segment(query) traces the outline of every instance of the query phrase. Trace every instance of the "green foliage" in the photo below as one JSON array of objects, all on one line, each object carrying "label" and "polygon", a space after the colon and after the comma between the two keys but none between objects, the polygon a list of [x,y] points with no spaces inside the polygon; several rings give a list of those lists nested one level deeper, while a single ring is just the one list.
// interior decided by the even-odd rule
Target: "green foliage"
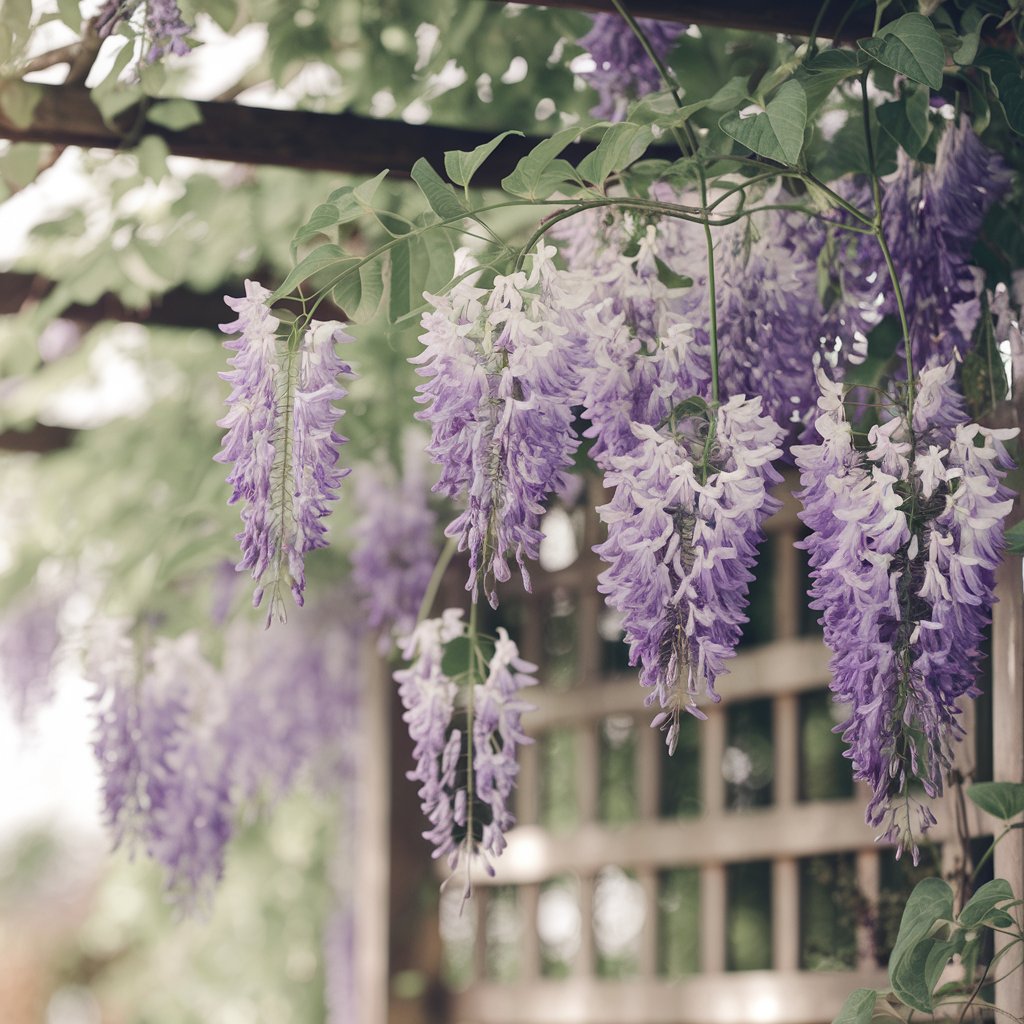
[{"label": "green foliage", "polygon": [[860,41],[859,45],[864,52],[886,67],[932,89],[942,89],[945,53],[941,38],[929,19],[918,13],[907,13],[894,22],[882,27],[874,37]]},{"label": "green foliage", "polygon": [[454,183],[468,189],[470,185],[474,174],[504,139],[512,135],[522,136],[522,132],[511,130],[503,132],[490,141],[479,146],[470,151],[453,150],[445,153],[445,169],[448,176]]},{"label": "green foliage", "polygon": [[802,86],[795,80],[790,80],[781,86],[773,99],[759,112],[751,116],[745,116],[741,113],[726,114],[719,122],[724,132],[758,155],[789,165],[794,165],[798,162],[802,148],[807,118],[807,98]]},{"label": "green foliage", "polygon": [[846,1000],[841,1011],[834,1019],[833,1024],[871,1024],[873,1013],[878,996],[876,990],[866,989],[856,989]]},{"label": "green foliage", "polygon": [[198,124],[202,123],[202,115],[197,104],[188,100],[177,99],[158,102],[149,107],[146,112],[146,118],[149,122],[174,131],[180,131]]},{"label": "green foliage", "polygon": [[1008,782],[984,782],[972,785],[966,791],[966,795],[982,810],[1004,821],[1008,821],[1024,812],[1024,783]]}]

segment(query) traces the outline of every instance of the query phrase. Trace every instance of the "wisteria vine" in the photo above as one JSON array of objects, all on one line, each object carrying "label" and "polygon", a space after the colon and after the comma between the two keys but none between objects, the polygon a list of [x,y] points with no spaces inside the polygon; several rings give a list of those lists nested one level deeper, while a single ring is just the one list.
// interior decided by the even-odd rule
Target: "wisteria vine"
[{"label": "wisteria vine", "polygon": [[[448,549],[466,553],[471,613],[467,624],[454,608],[411,629],[402,651],[413,665],[395,673],[412,739],[428,840],[454,871],[464,853],[496,857],[514,820],[508,809],[524,708],[514,692],[534,680],[506,633],[490,641],[478,634],[476,610],[481,593],[495,609],[516,564],[527,592],[550,496],[563,490],[582,442],[613,496],[597,510],[608,534],[594,550],[607,565],[597,587],[622,618],[626,642],[670,751],[676,749],[681,711],[702,718],[740,638],[765,521],[778,507],[779,460],[796,462],[812,569],[811,600],[834,654],[832,690],[853,711],[843,731],[855,777],[872,784],[867,821],[917,860],[919,836],[935,819],[914,788],[939,796],[958,734],[959,697],[972,696],[1010,499],[1002,480],[1011,463],[1004,446],[1012,434],[972,424],[954,380],[954,358],[967,354],[982,315],[983,288],[969,261],[985,212],[1008,186],[1008,173],[961,116],[940,135],[931,167],[901,155],[894,175],[879,175],[865,73],[858,84],[863,97],[868,174],[831,185],[798,168],[708,179],[698,137],[684,116],[665,123],[695,171],[688,186],[657,180],[645,192],[569,198],[529,236],[506,273],[462,251],[449,289],[426,294],[417,365],[419,413],[432,432],[426,450],[441,474],[433,490],[456,504]],[[602,17],[583,43],[592,52],[600,115],[619,123],[628,116],[623,81],[635,99],[654,92],[656,72],[678,110],[684,106],[664,59],[680,32],[645,29],[616,4],[636,35],[614,35],[614,23]],[[858,385],[872,331],[888,317],[899,323],[898,369],[885,390]],[[256,494],[243,536],[243,566],[259,577],[276,541],[261,539],[260,488],[236,467],[236,494]],[[268,339],[276,326],[262,293],[235,328]],[[436,585],[424,567],[405,591],[428,611]],[[847,399],[871,410],[864,440],[854,433]],[[379,566],[362,547],[355,562],[365,588]],[[441,207],[420,181],[445,226],[472,214]],[[250,433],[271,429],[277,415],[264,401],[260,417]],[[460,644],[469,652],[457,674],[443,669]],[[811,207],[790,187],[794,177],[825,206]],[[238,356],[236,392],[247,378]]]}]

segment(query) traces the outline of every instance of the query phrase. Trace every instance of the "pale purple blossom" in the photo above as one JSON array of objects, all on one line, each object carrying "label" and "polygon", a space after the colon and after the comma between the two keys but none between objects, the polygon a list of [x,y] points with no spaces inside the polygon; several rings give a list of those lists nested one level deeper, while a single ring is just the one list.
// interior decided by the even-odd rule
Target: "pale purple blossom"
[{"label": "pale purple blossom", "polygon": [[140,651],[123,623],[111,622],[94,628],[85,669],[95,685],[96,718],[94,749],[100,769],[105,818],[116,845],[138,843],[165,868],[167,888],[185,907],[207,900],[223,871],[224,850],[232,831],[232,809],[223,749],[211,741],[210,733],[198,730],[192,714],[201,695],[216,685],[215,672],[199,651],[196,635],[189,633],[175,640],[159,637],[150,650]]},{"label": "pale purple blossom", "polygon": [[935,816],[910,787],[917,782],[928,797],[940,796],[954,741],[962,735],[957,699],[978,694],[975,685],[983,629],[989,620],[996,568],[1002,552],[1002,522],[1011,507],[1010,492],[1000,483],[1010,462],[1002,443],[1016,431],[992,431],[967,422],[962,400],[952,385],[954,364],[928,368],[920,374],[911,434],[904,414],[872,429],[867,452],[857,451],[843,404],[842,386],[819,374],[821,395],[816,426],[821,443],[793,449],[803,484],[801,517],[812,532],[803,544],[810,553],[812,607],[820,612],[826,642],[833,651],[831,687],[838,702],[852,704],[850,717],[841,728],[855,777],[872,785],[866,820],[889,840],[918,857],[915,827],[925,832]]},{"label": "pale purple blossom", "polygon": [[604,484],[615,489],[612,501],[597,510],[608,527],[608,540],[594,549],[609,566],[599,577],[599,588],[609,604],[621,613],[632,664],[641,663],[640,683],[652,689],[646,704],[658,703],[662,710],[652,724],[666,726],[669,751],[676,747],[681,709],[704,718],[695,701],[700,692],[717,701],[715,683],[739,641],[748,591],[765,518],[780,506],[766,489],[782,479],[771,464],[780,454],[781,429],[761,412],[761,400],[735,397],[718,409],[713,420],[715,435],[708,439],[708,420],[692,414],[660,430],[640,423],[633,428],[639,443],[629,454],[614,456]]},{"label": "pale purple blossom", "polygon": [[403,642],[403,657],[412,664],[394,673],[404,711],[403,717],[414,745],[415,768],[407,773],[408,778],[421,784],[418,793],[423,811],[432,827],[423,834],[434,847],[433,858],[446,857],[452,871],[457,866],[461,847],[454,834],[456,825],[465,826],[466,795],[464,786],[456,783],[456,771],[461,745],[461,733],[453,724],[458,686],[441,668],[446,644],[465,635],[466,629],[461,610],[448,608],[441,617],[421,622]]},{"label": "pale purple blossom", "polygon": [[148,48],[143,56],[144,62],[148,64],[156,63],[168,54],[183,56],[190,52],[191,45],[187,38],[195,30],[184,21],[177,0],[107,0],[96,17],[97,30],[101,38],[105,38],[115,30],[119,22],[131,18],[140,7],[144,8],[143,29]]},{"label": "pale purple blossom", "polygon": [[[886,182],[882,205],[883,225],[907,307],[914,365],[919,368],[935,363],[945,364],[957,353],[963,355],[972,345],[972,334],[980,315],[980,282],[969,260],[986,212],[1007,188],[1011,176],[1002,159],[980,142],[965,114],[957,125],[949,125],[939,142],[933,168],[911,161],[901,151],[897,173]],[[886,276],[884,313],[896,313],[895,298]],[[875,262],[884,273],[884,265],[876,258]]]},{"label": "pale purple blossom", "polygon": [[517,746],[534,742],[522,731],[521,715],[535,708],[518,696],[520,690],[537,682],[535,675],[537,666],[520,658],[518,648],[505,629],[500,628],[485,680],[474,688],[474,715],[473,724],[475,797],[490,808],[490,820],[483,823],[480,845],[484,853],[497,858],[506,846],[505,835],[516,822],[508,804],[519,769],[516,753]]},{"label": "pale purple blossom", "polygon": [[[623,120],[630,101],[664,88],[658,70],[629,26],[617,13],[594,14],[592,27],[578,42],[593,58],[593,69],[580,71],[580,76],[598,92],[600,102],[591,111],[596,117],[617,121]],[[663,61],[687,27],[683,24],[638,18],[638,23],[655,53]]]},{"label": "pale purple blossom", "polygon": [[465,279],[446,296],[428,296],[432,307],[422,319],[424,352],[413,360],[427,381],[418,387],[419,402],[428,406],[416,416],[430,423],[432,435],[427,451],[443,470],[434,489],[467,505],[445,532],[470,554],[468,587],[475,598],[481,586],[492,606],[497,606],[496,584],[510,580],[509,556],[514,557],[528,590],[530,585],[526,561],[537,558],[541,538],[540,519],[550,492],[563,486],[579,442],[573,430],[572,408],[578,395],[578,378],[564,330],[543,297],[551,292],[551,248],[542,248],[533,256],[531,272],[497,277],[489,294]]},{"label": "pale purple blossom", "polygon": [[254,631],[249,623],[239,622],[226,636],[222,676],[222,705],[217,712],[217,743],[229,753],[232,791],[237,802],[273,803],[305,779],[328,793],[353,774],[355,766],[364,637],[357,606],[343,594],[329,592],[305,615],[277,633]]},{"label": "pale purple blossom", "polygon": [[350,604],[327,602],[280,634],[269,634],[241,621],[227,634],[222,667],[216,669],[200,649],[197,635],[189,632],[175,639],[160,637],[146,647],[120,622],[99,622],[89,634],[85,668],[94,686],[95,720],[94,749],[100,771],[104,816],[115,845],[140,846],[164,868],[168,892],[184,910],[208,903],[224,868],[224,855],[238,807],[265,808],[306,779],[330,794],[352,786],[358,753],[361,636]]},{"label": "pale purple blossom", "polygon": [[[520,658],[517,646],[500,627],[492,655],[486,662],[486,675],[472,687],[472,732],[468,739],[457,725],[463,711],[458,682],[443,670],[446,647],[455,640],[467,641],[471,648],[467,657],[477,663],[469,675],[480,678],[486,642],[468,634],[460,609],[447,609],[441,617],[420,623],[404,642],[403,654],[412,664],[394,673],[414,749],[415,767],[407,776],[421,784],[418,794],[430,827],[423,835],[434,846],[433,857],[444,857],[454,873],[463,854],[480,855],[486,869],[493,873],[488,857],[498,857],[505,846],[505,835],[516,821],[508,804],[518,773],[517,746],[531,741],[522,730],[521,715],[533,707],[520,699],[519,690],[535,684],[536,666]],[[468,771],[472,761],[472,787]],[[472,757],[466,752],[471,739]]]},{"label": "pale purple blossom", "polygon": [[270,293],[256,282],[246,281],[246,296],[224,300],[240,315],[235,321],[220,326],[225,333],[240,335],[224,344],[237,353],[228,360],[233,369],[221,376],[232,385],[227,413],[217,424],[227,429],[217,461],[234,463],[227,479],[234,489],[229,502],[243,501],[241,542],[242,558],[236,569],[249,570],[257,585],[252,603],[257,607],[269,587],[268,625],[275,613],[284,619],[281,589],[288,585],[297,604],[302,606],[305,583],[304,556],[310,550],[327,545],[324,522],[347,470],[338,467],[339,447],[346,440],[333,429],[342,414],[332,403],[347,394],[336,382],[339,374],[351,375],[351,367],[336,354],[335,344],[350,341],[339,323],[310,321],[299,341],[278,338],[279,323],[265,303]]},{"label": "pale purple blossom", "polygon": [[5,612],[0,624],[0,680],[14,719],[20,726],[27,726],[34,721],[39,711],[53,700],[56,692],[54,668],[61,637],[58,618],[61,605],[54,597],[34,590]]},{"label": "pale purple blossom", "polygon": [[369,628],[382,631],[381,650],[390,649],[393,635],[405,635],[412,631],[438,557],[436,538],[437,516],[428,501],[430,489],[425,473],[423,447],[419,437],[409,432],[400,476],[387,464],[358,466],[353,474],[359,517],[353,526],[352,578],[361,601]]}]

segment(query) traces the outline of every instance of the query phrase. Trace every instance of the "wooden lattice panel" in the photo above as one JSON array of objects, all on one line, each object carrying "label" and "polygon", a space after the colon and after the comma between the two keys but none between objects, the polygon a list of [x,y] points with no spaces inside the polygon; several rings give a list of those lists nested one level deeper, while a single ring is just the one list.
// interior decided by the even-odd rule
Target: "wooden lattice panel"
[{"label": "wooden lattice panel", "polygon": [[[457,1021],[476,1024],[649,1024],[664,1022],[812,1024],[831,1019],[854,987],[885,987],[884,960],[895,933],[883,917],[913,880],[862,820],[868,792],[850,781],[839,737],[831,735],[828,654],[806,605],[803,557],[793,545],[801,530],[790,483],[778,492],[785,506],[769,523],[761,580],[751,595],[751,627],[705,723],[690,722],[671,763],[632,670],[627,669],[595,580],[600,565],[590,549],[600,536],[596,520],[577,511],[580,554],[568,568],[534,575],[534,596],[519,603],[510,617],[524,656],[540,665],[542,685],[529,695],[538,708],[524,722],[535,743],[523,749],[516,810],[519,822],[492,878],[478,872],[474,901],[461,912],[442,905]],[[958,855],[952,802],[941,810],[925,859],[930,867],[951,868]],[[973,737],[962,752],[969,769],[979,761]]]}]

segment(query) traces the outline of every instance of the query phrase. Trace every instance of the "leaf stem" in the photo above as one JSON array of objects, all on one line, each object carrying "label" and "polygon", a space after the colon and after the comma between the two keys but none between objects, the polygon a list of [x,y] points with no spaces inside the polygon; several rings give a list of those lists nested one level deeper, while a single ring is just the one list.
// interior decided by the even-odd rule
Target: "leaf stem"
[{"label": "leaf stem", "polygon": [[457,538],[448,538],[438,558],[419,607],[416,621],[417,625],[427,617],[435,600],[445,573],[457,550],[458,544]]}]

